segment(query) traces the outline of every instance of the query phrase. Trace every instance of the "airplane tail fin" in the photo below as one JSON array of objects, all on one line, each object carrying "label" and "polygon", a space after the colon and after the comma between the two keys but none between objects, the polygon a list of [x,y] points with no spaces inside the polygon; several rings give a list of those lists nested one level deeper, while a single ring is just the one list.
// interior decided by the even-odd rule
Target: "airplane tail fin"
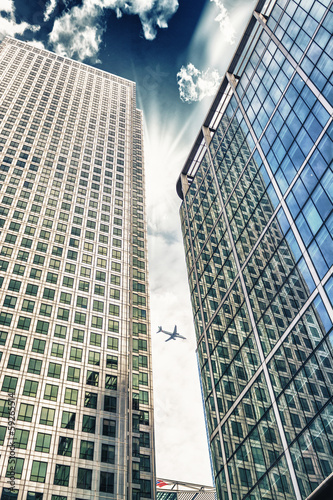
[{"label": "airplane tail fin", "polygon": [[162,326],[159,326],[158,329],[157,333],[161,332],[162,330]]}]

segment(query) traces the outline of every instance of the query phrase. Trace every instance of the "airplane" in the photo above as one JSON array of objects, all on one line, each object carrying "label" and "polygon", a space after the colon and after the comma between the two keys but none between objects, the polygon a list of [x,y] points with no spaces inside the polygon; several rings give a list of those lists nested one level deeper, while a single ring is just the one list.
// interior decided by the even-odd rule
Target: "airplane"
[{"label": "airplane", "polygon": [[177,331],[177,326],[175,325],[173,333],[166,331],[163,330],[161,326],[157,327],[159,328],[157,332],[156,333],[162,332],[163,333],[170,335],[170,337],[164,342],[166,342],[172,339],[175,340],[178,338],[182,339],[186,339],[186,337],[181,336]]}]

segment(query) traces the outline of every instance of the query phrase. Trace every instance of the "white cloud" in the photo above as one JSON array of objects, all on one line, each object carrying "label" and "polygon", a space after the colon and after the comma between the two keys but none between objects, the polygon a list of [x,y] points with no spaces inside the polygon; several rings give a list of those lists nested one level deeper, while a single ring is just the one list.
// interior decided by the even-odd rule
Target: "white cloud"
[{"label": "white cloud", "polygon": [[208,69],[203,72],[199,70],[190,62],[186,67],[182,66],[180,70],[177,74],[177,78],[181,100],[188,103],[196,101],[200,101],[207,96],[211,96],[215,94],[221,81],[221,77],[216,69]]},{"label": "white cloud", "polygon": [[45,47],[43,43],[43,42],[35,40],[32,40],[27,42],[28,44],[40,49],[45,49]]},{"label": "white cloud", "polygon": [[57,54],[80,60],[90,58],[96,61],[96,57],[98,52],[104,29],[99,22],[101,15],[101,8],[90,0],[85,0],[82,5],[73,7],[70,11],[65,13],[59,18],[55,20],[52,31],[49,36],[49,41],[53,48]]},{"label": "white cloud", "polygon": [[16,22],[15,11],[13,0],[1,0],[0,12],[4,12],[4,15],[0,15],[0,41],[6,36],[10,36],[15,37],[16,33],[21,35],[27,30],[35,32],[39,30],[40,26],[35,25],[31,25],[25,22],[18,23]]},{"label": "white cloud", "polygon": [[47,22],[50,18],[54,11],[57,5],[57,0],[49,0],[49,1],[46,5],[46,9],[44,15],[44,22]]},{"label": "white cloud", "polygon": [[[88,58],[96,59],[105,28],[101,23],[103,13],[105,9],[113,9],[119,18],[123,15],[138,15],[141,21],[144,35],[147,40],[153,40],[156,36],[158,28],[166,28],[169,20],[178,8],[178,0],[133,0],[129,2],[125,0],[83,0],[82,5],[73,7],[70,11],[65,13],[55,21],[52,32],[50,33],[49,40],[53,48],[57,53],[81,60]],[[51,8],[56,0],[50,0],[48,7]]]},{"label": "white cloud", "polygon": [[231,45],[235,43],[235,38],[236,34],[235,29],[232,23],[227,10],[221,0],[209,0],[215,3],[218,8],[220,12],[215,19],[220,25],[220,30],[225,41]]}]

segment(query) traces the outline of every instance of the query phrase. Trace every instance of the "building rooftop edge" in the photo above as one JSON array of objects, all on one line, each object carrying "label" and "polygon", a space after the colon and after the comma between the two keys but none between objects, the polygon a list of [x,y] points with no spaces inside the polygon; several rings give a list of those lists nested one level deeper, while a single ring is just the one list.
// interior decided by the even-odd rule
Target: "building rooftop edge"
[{"label": "building rooftop edge", "polygon": [[130,83],[136,86],[136,82],[118,75],[112,73],[95,67],[86,63],[72,59],[67,56],[61,55],[51,51],[51,50],[44,48],[35,47],[35,46],[29,43],[29,41],[24,41],[16,38],[9,35],[6,35],[2,41],[1,43],[7,39],[27,45],[32,48],[52,54],[65,60],[72,61],[76,63],[80,64],[89,68],[92,68],[98,72],[100,72],[104,74],[111,75],[115,77]]}]

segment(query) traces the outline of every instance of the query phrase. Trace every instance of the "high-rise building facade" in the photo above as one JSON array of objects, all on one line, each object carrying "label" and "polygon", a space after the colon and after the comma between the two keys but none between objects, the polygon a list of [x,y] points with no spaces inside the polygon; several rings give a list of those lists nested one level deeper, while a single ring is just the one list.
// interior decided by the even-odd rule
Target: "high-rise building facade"
[{"label": "high-rise building facade", "polygon": [[180,210],[210,442],[218,499],[245,499],[304,500],[333,472],[333,384],[332,311],[333,291],[332,134],[331,31],[333,13],[327,0],[272,0],[268,2],[259,1],[181,174],[176,190],[183,201]]},{"label": "high-rise building facade", "polygon": [[0,45],[0,225],[0,281],[1,285],[0,338],[0,441],[1,449],[0,468],[1,500],[71,500],[155,498],[155,480],[151,359],[147,270],[142,115],[136,108],[135,83],[10,38],[6,38]]}]

